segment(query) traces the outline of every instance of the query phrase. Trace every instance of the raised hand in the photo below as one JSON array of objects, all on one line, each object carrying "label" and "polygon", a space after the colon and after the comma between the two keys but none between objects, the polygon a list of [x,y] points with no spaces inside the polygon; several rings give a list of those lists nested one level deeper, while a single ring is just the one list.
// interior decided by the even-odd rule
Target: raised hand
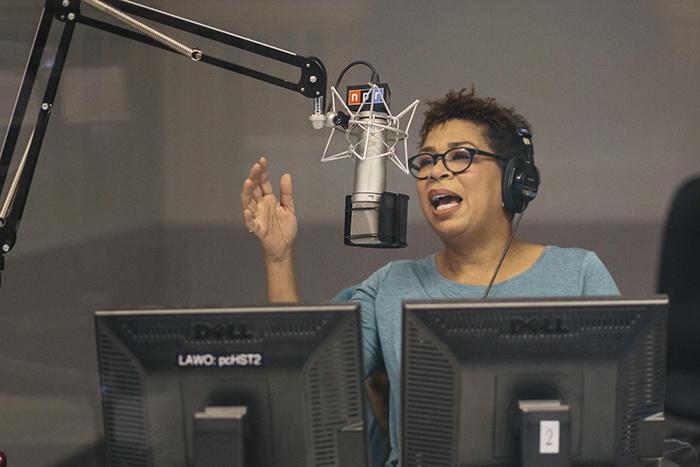
[{"label": "raised hand", "polygon": [[292,188],[292,180],[290,174],[284,174],[280,180],[280,195],[279,200],[275,195],[268,174],[268,161],[262,156],[259,161],[253,165],[248,176],[244,181],[241,194],[241,199],[245,224],[249,231],[257,236],[265,254],[266,260],[277,261],[282,261],[290,257],[292,247],[298,232],[298,225],[295,211]]}]

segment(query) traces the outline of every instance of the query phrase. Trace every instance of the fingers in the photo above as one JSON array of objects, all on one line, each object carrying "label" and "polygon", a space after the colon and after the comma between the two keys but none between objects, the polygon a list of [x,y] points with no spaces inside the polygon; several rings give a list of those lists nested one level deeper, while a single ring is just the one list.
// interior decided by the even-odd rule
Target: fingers
[{"label": "fingers", "polygon": [[[270,195],[274,197],[273,186],[269,179],[268,168],[268,163],[265,157],[261,157],[251,168],[247,178],[244,181],[241,193],[241,203],[243,210],[245,223],[249,231],[259,234],[261,228],[266,225],[266,219],[258,219],[259,216],[267,217],[261,204],[265,196]],[[279,205],[295,214],[295,208],[293,196],[292,181],[291,175],[285,173],[280,180],[280,192]]]},{"label": "fingers", "polygon": [[243,210],[243,214],[244,222],[248,230],[258,236],[260,231],[260,225],[256,220],[256,216],[258,213],[258,203],[262,196],[260,188],[253,185],[253,181],[247,178],[244,182],[243,189],[241,195],[241,199]]},{"label": "fingers", "polygon": [[244,209],[243,214],[245,224],[249,231],[250,232],[258,236],[259,228],[259,224],[255,220],[253,212],[248,209]]},{"label": "fingers", "polygon": [[251,198],[258,202],[262,198],[263,194],[260,186],[261,180],[261,174],[263,170],[267,171],[267,161],[262,156],[259,161],[254,164],[251,168],[247,178],[244,181],[241,194],[241,202],[244,209],[249,206]]},{"label": "fingers", "polygon": [[245,210],[246,208],[251,211],[254,215],[257,214],[258,210],[258,203],[254,200],[250,200],[250,201],[247,207],[244,207]]},{"label": "fingers", "polygon": [[241,195],[241,204],[243,209],[246,209],[255,198],[254,196],[256,187],[254,183],[250,178],[246,178],[243,184]]},{"label": "fingers", "polygon": [[280,204],[285,207],[289,209],[293,213],[295,213],[292,184],[292,178],[290,174],[286,173],[280,178]]},{"label": "fingers", "polygon": [[257,218],[259,214],[259,204],[265,195],[273,193],[271,184],[268,175],[268,161],[262,156],[251,168],[247,178],[244,181],[241,193],[241,200],[244,222],[249,231],[257,236],[261,235],[262,224]]},{"label": "fingers", "polygon": [[[273,187],[269,180],[268,171],[268,165],[267,160],[262,156],[259,161],[253,164],[244,184],[242,195],[253,196],[257,199],[265,195],[273,193]],[[243,204],[247,205],[247,199],[242,199]],[[246,182],[250,180],[250,185]]]},{"label": "fingers", "polygon": [[259,185],[262,191],[262,195],[273,194],[273,186],[269,180],[268,171],[268,163],[265,157],[261,157],[259,162],[260,170]]},{"label": "fingers", "polygon": [[256,203],[261,201],[263,197],[263,195],[260,187],[259,186],[255,186],[252,192],[252,196]]},{"label": "fingers", "polygon": [[241,202],[244,209],[248,206],[250,201],[253,197],[253,193],[257,185],[257,180],[259,176],[259,172],[260,168],[259,163],[255,163],[251,168],[249,173],[247,177],[244,181],[241,193]]}]

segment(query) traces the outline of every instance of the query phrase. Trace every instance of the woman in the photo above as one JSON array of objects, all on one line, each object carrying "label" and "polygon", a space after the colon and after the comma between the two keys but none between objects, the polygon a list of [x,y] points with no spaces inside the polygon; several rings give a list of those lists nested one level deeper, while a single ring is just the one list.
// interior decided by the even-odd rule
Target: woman
[{"label": "woman", "polygon": [[[503,199],[513,195],[504,186],[504,172],[509,160],[516,157],[527,160],[518,128],[531,126],[512,109],[500,106],[493,98],[477,98],[472,87],[471,91],[450,92],[442,99],[430,103],[420,134],[420,153],[408,160],[411,173],[416,179],[416,190],[423,215],[442,241],[445,249],[422,259],[391,262],[377,271],[361,284],[349,290],[343,298],[360,303],[362,312],[364,364],[370,399],[377,423],[391,434],[387,465],[395,466],[398,459],[397,442],[400,400],[401,322],[401,300],[482,298],[488,290],[490,297],[529,297],[597,295],[618,295],[619,291],[608,271],[595,253],[581,249],[539,245],[512,238],[515,209]],[[267,273],[268,296],[271,302],[297,303],[299,298],[294,272],[292,251],[298,228],[293,200],[291,175],[285,173],[280,180],[280,198],[275,197],[268,175],[268,162],[262,157],[252,168],[244,183],[241,196],[244,220],[248,229],[258,237],[263,250]],[[389,384],[388,407],[381,393],[381,372],[385,369]],[[373,458],[382,455],[374,447]]]}]

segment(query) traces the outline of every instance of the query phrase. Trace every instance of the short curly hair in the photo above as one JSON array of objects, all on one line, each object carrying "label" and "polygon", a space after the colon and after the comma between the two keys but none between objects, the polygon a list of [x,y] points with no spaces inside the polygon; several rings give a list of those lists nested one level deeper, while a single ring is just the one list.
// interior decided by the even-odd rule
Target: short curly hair
[{"label": "short curly hair", "polygon": [[531,132],[531,126],[527,120],[514,109],[500,106],[493,97],[482,98],[476,95],[473,85],[470,90],[464,89],[457,91],[451,90],[441,99],[428,102],[428,110],[424,113],[425,119],[420,131],[420,148],[424,145],[428,133],[437,126],[454,119],[462,119],[485,127],[484,135],[493,152],[508,158],[522,154],[522,142],[516,133],[517,127],[527,127]]}]

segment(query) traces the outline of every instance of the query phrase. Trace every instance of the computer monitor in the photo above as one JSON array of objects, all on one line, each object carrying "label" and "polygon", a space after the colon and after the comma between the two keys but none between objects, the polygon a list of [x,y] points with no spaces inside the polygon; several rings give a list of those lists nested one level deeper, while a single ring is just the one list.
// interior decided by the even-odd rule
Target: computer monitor
[{"label": "computer monitor", "polygon": [[[651,448],[653,456],[661,457],[665,366],[667,299],[663,297],[647,299],[604,298],[522,299],[497,301],[417,302],[404,304],[403,325],[401,466],[510,466],[528,465],[619,466],[638,466]],[[647,431],[653,425],[657,431]]]},{"label": "computer monitor", "polygon": [[355,305],[279,306],[258,308],[197,309],[130,311],[103,311],[95,313],[97,343],[108,466],[181,467],[254,467],[366,465],[366,445],[362,428],[364,420],[359,311]]}]

